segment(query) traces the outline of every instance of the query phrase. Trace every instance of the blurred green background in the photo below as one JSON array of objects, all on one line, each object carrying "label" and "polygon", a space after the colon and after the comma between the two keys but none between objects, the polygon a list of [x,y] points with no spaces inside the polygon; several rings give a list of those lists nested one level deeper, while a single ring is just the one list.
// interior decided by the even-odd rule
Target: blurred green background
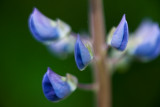
[{"label": "blurred green background", "polygon": [[[33,7],[37,7],[40,11],[49,17],[53,19],[59,18],[68,23],[72,27],[73,31],[77,32],[84,31],[88,32],[88,0],[0,0],[0,52],[0,85],[0,107],[83,107],[94,107],[94,96],[92,92],[83,91],[78,89],[70,96],[66,99],[58,103],[52,103],[47,100],[43,95],[41,83],[44,72],[45,73],[48,66],[52,68],[56,72],[61,75],[65,75],[67,71],[68,72],[77,76],[80,82],[88,83],[92,82],[91,74],[92,72],[89,67],[83,72],[79,72],[77,68],[74,60],[74,56],[72,55],[66,60],[61,60],[51,55],[43,45],[35,40],[32,36],[28,28],[28,17],[32,11]],[[160,107],[160,57],[155,60],[151,62],[146,64],[138,62],[134,62],[126,74],[118,73],[118,72],[114,74],[112,79],[113,107]],[[107,31],[114,25],[115,27],[119,22],[125,12],[129,26],[130,32],[134,31],[139,24],[143,18],[148,17],[157,22],[160,23],[160,0],[132,0],[134,1],[126,0],[104,0],[104,6]]]}]

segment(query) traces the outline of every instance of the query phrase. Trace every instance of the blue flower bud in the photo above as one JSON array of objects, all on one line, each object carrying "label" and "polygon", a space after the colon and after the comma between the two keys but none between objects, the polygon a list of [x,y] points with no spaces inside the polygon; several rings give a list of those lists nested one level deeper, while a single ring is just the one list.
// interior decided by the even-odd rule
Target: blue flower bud
[{"label": "blue flower bud", "polygon": [[71,35],[69,36],[68,36],[62,39],[51,43],[47,45],[48,48],[50,52],[57,56],[61,58],[65,58],[74,51],[74,47],[76,40],[77,39],[73,36]]},{"label": "blue flower bud", "polygon": [[53,102],[57,102],[63,99],[69,95],[76,89],[78,81],[77,82],[77,78],[69,74],[68,73],[66,77],[63,77],[59,75],[54,72],[53,72],[49,67],[43,78],[42,85],[43,90],[45,97],[49,100]]},{"label": "blue flower bud", "polygon": [[68,33],[70,33],[71,29],[69,26],[60,20],[58,20],[54,21],[43,15],[38,9],[34,8],[34,9],[31,15],[30,14],[29,23],[29,27],[35,39],[41,42],[44,42],[53,41],[64,37],[67,36]]},{"label": "blue flower bud", "polygon": [[75,46],[74,54],[76,63],[79,70],[82,70],[80,71],[84,70],[91,61],[93,58],[92,49],[90,44],[89,43],[89,42],[84,45],[84,44],[81,40],[78,34],[77,40]]},{"label": "blue flower bud", "polygon": [[118,50],[122,51],[125,50],[126,46],[127,46],[129,33],[128,34],[129,30],[128,32],[128,26],[125,16],[125,14],[124,14],[121,21],[118,26],[115,30],[115,32],[113,34],[111,42],[111,46],[117,49]]},{"label": "blue flower bud", "polygon": [[144,22],[143,22],[135,33],[133,35],[135,36],[131,39],[130,54],[131,54],[144,61],[146,61],[154,59],[160,54],[160,30],[158,24],[152,22],[146,21]]}]

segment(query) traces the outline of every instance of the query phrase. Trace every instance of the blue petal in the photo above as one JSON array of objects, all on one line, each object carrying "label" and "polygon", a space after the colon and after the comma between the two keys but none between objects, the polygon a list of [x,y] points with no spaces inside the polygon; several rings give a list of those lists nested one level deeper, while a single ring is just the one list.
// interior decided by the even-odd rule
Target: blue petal
[{"label": "blue petal", "polygon": [[[141,35],[143,40],[136,46],[134,53],[134,55],[143,60],[150,60],[156,58],[160,53],[160,32],[159,28],[157,24],[152,24],[148,26],[144,26],[145,28],[147,28],[145,27],[150,28],[145,30],[149,30],[147,31],[143,30],[143,32],[138,31],[140,32],[140,34],[144,34],[145,35]],[[137,38],[141,36],[139,35],[138,35]],[[140,28],[142,29],[142,27]],[[146,33],[143,33],[144,32]]]},{"label": "blue petal", "polygon": [[111,46],[117,49],[118,50],[122,51],[125,50],[126,46],[127,46],[129,33],[128,32],[128,25],[124,14],[123,17],[120,23],[116,29],[113,35],[111,42]]},{"label": "blue petal", "polygon": [[65,80],[61,79],[65,77],[62,77],[53,72],[49,67],[48,69],[45,75],[44,75],[42,83],[43,91],[47,99],[51,101],[56,102],[64,98],[70,94],[71,92],[71,90],[69,85]]},{"label": "blue petal", "polygon": [[87,65],[91,62],[92,58],[89,51],[85,46],[80,39],[79,35],[78,34],[77,40],[75,45],[75,49],[74,53],[75,59],[78,69],[82,71]]},{"label": "blue petal", "polygon": [[150,59],[154,59],[160,55],[160,33],[155,44],[155,46],[151,55],[150,54]]},{"label": "blue petal", "polygon": [[41,13],[40,13],[38,9],[34,8],[33,12],[30,16],[29,21],[29,27],[32,33],[36,40],[37,40],[41,42],[49,41],[53,40],[57,40],[59,37],[59,32],[56,25],[56,22],[53,21],[45,16]]},{"label": "blue petal", "polygon": [[70,26],[65,23],[62,21],[58,19],[55,21],[52,20],[45,16],[39,11],[35,8],[30,16],[29,21],[29,27],[31,31],[31,32],[35,38],[37,40],[41,42],[47,42],[56,40],[67,36],[71,31],[71,30]]},{"label": "blue petal", "polygon": [[43,78],[42,85],[43,91],[46,98],[51,101],[59,101],[60,99],[61,98],[57,97],[57,94],[56,96],[53,86],[52,88],[52,84],[51,84],[49,79],[48,78],[47,74],[45,74]]}]

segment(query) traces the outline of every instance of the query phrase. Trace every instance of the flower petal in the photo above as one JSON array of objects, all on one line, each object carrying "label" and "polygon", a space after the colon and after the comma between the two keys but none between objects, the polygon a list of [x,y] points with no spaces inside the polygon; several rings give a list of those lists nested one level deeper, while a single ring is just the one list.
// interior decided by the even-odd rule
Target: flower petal
[{"label": "flower petal", "polygon": [[67,36],[67,35],[70,31],[71,30],[69,26],[63,22],[59,20],[55,21],[52,20],[42,14],[38,9],[34,8],[34,9],[31,15],[30,14],[29,23],[29,27],[32,33],[36,40],[40,41],[41,42],[46,42],[59,39],[65,36]]},{"label": "flower petal", "polygon": [[[70,75],[70,79],[69,80],[67,76],[67,78],[65,77],[60,76],[52,71],[49,67],[43,78],[42,85],[43,91],[46,98],[51,101],[55,102],[59,101],[63,99],[69,95],[76,89],[77,85],[77,79],[73,76],[69,74]],[[71,81],[72,78],[72,86],[69,81]],[[73,87],[74,85],[74,89]]]},{"label": "flower petal", "polygon": [[93,58],[92,50],[90,46],[88,44],[88,47],[85,46],[81,40],[78,34],[77,40],[75,45],[75,49],[74,53],[75,59],[78,69],[82,71],[83,70],[84,70],[86,66],[87,68],[87,66],[91,61]]},{"label": "flower petal", "polygon": [[124,14],[123,17],[120,23],[116,29],[113,35],[111,42],[111,46],[117,49],[118,50],[122,51],[125,50],[126,46],[127,46],[129,33],[128,32],[128,25]]},{"label": "flower petal", "polygon": [[[157,57],[160,53],[160,32],[158,24],[152,23],[153,24],[146,22],[142,24],[137,31],[135,35],[135,40],[133,42],[135,41],[135,45],[133,46],[132,50],[132,54],[133,54],[140,59],[144,60],[145,61],[153,59]],[[138,41],[137,44],[136,41],[137,41]],[[138,40],[139,38],[139,41]]]},{"label": "flower petal", "polygon": [[51,83],[49,79],[47,74],[45,74],[43,78],[43,80],[42,85],[44,94],[47,99],[51,101],[59,101],[60,99],[55,93],[55,92],[54,88],[53,88]]}]

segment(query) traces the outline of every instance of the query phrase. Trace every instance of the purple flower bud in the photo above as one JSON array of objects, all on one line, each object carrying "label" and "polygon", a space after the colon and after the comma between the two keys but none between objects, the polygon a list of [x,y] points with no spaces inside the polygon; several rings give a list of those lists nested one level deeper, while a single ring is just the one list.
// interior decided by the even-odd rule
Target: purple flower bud
[{"label": "purple flower bud", "polygon": [[118,50],[122,51],[125,50],[126,46],[127,46],[129,33],[128,34],[129,30],[128,32],[128,26],[125,16],[125,14],[124,14],[122,19],[118,26],[113,34],[111,42],[111,46],[117,49]]},{"label": "purple flower bud", "polygon": [[76,63],[79,70],[82,70],[80,71],[84,70],[91,61],[93,59],[92,48],[91,50],[91,45],[86,43],[84,46],[84,44],[81,40],[78,34],[77,40],[75,46],[74,54]]},{"label": "purple flower bud", "polygon": [[62,39],[51,43],[47,45],[48,48],[50,52],[57,56],[61,58],[65,58],[66,57],[74,51],[74,47],[76,40],[77,39],[73,36],[71,35]]},{"label": "purple flower bud", "polygon": [[53,72],[49,67],[43,78],[42,85],[43,90],[45,97],[49,100],[53,102],[57,102],[63,99],[69,95],[76,89],[78,81],[77,82],[77,78],[69,74],[68,73],[66,77],[63,77],[59,75],[54,72]]},{"label": "purple flower bud", "polygon": [[70,33],[70,29],[71,30],[69,26],[60,20],[54,21],[43,15],[38,9],[34,8],[34,9],[31,15],[30,14],[29,23],[29,27],[35,39],[41,42],[46,42],[56,40],[62,38],[62,37],[67,36],[68,33]]},{"label": "purple flower bud", "polygon": [[140,59],[144,61],[155,59],[160,53],[160,30],[158,24],[152,22],[146,21],[144,22],[143,22],[135,33],[133,34],[134,36],[131,42],[131,44],[130,53],[134,55]]}]

